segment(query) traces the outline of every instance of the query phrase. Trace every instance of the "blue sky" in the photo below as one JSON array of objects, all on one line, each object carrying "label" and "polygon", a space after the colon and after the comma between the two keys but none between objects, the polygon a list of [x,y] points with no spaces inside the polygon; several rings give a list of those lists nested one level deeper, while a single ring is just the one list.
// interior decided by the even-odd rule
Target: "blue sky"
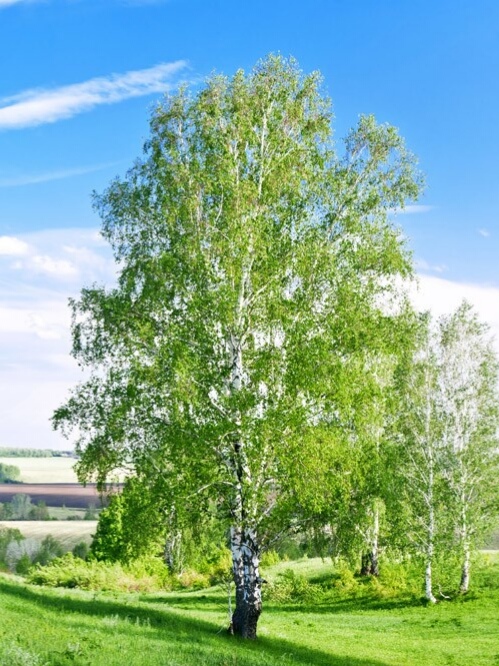
[{"label": "blue sky", "polygon": [[304,70],[320,69],[334,107],[336,136],[341,139],[362,113],[373,113],[379,121],[397,125],[426,175],[427,190],[418,205],[396,219],[410,240],[420,276],[420,291],[414,296],[418,305],[443,313],[466,296],[499,333],[499,2],[447,0],[311,0],[307,3],[280,0],[239,2],[227,0],[0,0],[0,326],[0,445],[66,447],[65,441],[49,430],[48,417],[80,375],[69,355],[67,298],[91,281],[112,281],[113,267],[97,232],[100,222],[91,209],[90,192],[102,190],[113,176],[123,173],[139,154],[147,133],[150,108],[161,95],[184,81],[197,85],[214,70],[230,74],[240,67],[247,70],[270,51],[295,56]]}]

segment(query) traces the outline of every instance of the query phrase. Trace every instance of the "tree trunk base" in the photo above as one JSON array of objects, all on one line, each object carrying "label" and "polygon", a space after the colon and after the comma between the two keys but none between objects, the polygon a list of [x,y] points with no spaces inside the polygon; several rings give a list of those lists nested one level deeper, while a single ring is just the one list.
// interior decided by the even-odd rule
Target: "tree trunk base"
[{"label": "tree trunk base", "polygon": [[372,551],[362,554],[360,576],[372,576],[379,577],[379,567],[377,559],[374,555]]}]

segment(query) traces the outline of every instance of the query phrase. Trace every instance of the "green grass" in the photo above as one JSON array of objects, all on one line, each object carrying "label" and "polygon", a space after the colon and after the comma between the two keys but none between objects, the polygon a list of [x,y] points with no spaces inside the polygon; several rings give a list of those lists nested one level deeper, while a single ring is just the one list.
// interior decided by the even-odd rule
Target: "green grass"
[{"label": "green grass", "polygon": [[[373,666],[433,665],[480,666],[499,664],[499,568],[496,563],[475,576],[481,590],[462,599],[426,607],[415,601],[354,599],[345,598],[319,605],[282,605],[266,602],[259,626],[259,641],[245,642],[227,636],[224,630],[227,623],[226,599],[221,589],[213,589],[191,593],[179,592],[142,595],[119,595],[39,588],[25,585],[17,578],[0,576],[0,644],[4,649],[21,648],[25,658],[14,662],[12,656],[0,657],[0,665],[37,664],[59,665],[68,664],[118,666],[124,664],[131,666],[288,666],[292,665]],[[315,560],[296,563],[297,569],[313,578],[328,573],[330,566]]]}]

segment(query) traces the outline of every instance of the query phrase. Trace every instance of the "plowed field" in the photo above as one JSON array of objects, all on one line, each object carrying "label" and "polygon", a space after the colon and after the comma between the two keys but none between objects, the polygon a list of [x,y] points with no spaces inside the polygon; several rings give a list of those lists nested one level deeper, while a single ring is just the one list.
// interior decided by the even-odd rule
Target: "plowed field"
[{"label": "plowed field", "polygon": [[87,508],[89,504],[93,504],[98,507],[106,503],[105,497],[101,503],[101,497],[98,492],[95,484],[89,484],[85,487],[75,483],[31,484],[21,484],[0,484],[0,503],[11,502],[13,496],[17,494],[25,494],[30,496],[33,503],[40,501],[44,501],[47,506],[59,507],[65,505],[66,507],[79,508]]}]

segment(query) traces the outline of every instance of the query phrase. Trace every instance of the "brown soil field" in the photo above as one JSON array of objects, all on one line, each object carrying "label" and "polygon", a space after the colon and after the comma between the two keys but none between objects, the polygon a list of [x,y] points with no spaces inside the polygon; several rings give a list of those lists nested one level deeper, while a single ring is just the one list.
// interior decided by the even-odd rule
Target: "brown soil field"
[{"label": "brown soil field", "polygon": [[106,504],[106,498],[101,496],[98,491],[95,484],[89,484],[85,487],[76,483],[29,484],[21,483],[23,484],[0,484],[0,503],[11,502],[13,496],[17,494],[25,494],[30,496],[33,503],[40,501],[44,501],[47,506],[59,507],[65,505],[66,507],[79,508],[87,508],[89,504],[94,504],[97,508]]}]

